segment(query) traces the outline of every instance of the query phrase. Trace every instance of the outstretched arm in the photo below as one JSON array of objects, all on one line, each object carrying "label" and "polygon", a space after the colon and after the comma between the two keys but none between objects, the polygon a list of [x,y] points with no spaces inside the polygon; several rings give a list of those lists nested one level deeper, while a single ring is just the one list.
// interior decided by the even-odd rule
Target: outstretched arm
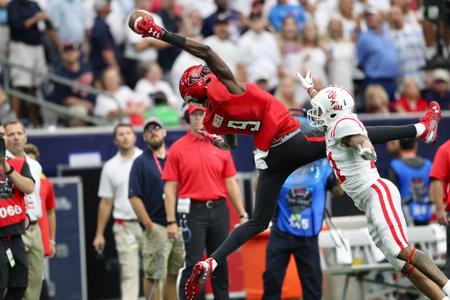
[{"label": "outstretched arm", "polygon": [[144,37],[152,37],[166,42],[176,47],[178,47],[199,58],[204,60],[210,69],[227,88],[230,93],[235,94],[240,94],[245,92],[246,88],[243,84],[238,83],[230,69],[226,64],[209,46],[191,39],[169,31],[155,24],[153,18],[149,15],[145,17],[136,18],[136,22],[131,22],[133,15],[132,15],[129,23],[132,30]]},{"label": "outstretched arm", "polygon": [[369,139],[362,135],[358,134],[357,135],[353,135],[349,136],[343,138],[342,141],[345,145],[356,149],[358,153],[363,159],[368,160],[376,160],[377,156],[373,146]]}]

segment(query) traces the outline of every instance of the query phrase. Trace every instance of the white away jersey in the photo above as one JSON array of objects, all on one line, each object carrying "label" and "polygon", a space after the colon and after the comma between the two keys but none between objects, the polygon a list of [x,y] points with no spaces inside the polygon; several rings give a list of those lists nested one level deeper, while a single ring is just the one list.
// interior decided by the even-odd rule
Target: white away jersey
[{"label": "white away jersey", "polygon": [[327,157],[330,164],[334,171],[335,175],[341,183],[343,189],[354,201],[357,207],[359,207],[359,195],[368,190],[375,181],[380,177],[374,162],[365,160],[359,156],[356,149],[347,146],[342,143],[342,139],[347,136],[360,134],[367,137],[367,132],[365,127],[355,114],[352,115],[338,119],[327,128],[326,135]]}]

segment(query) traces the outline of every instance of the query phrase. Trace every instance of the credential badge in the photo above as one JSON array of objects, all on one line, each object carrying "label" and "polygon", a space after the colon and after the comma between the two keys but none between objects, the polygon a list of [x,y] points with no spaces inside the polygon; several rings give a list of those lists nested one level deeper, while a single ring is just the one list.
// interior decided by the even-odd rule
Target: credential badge
[{"label": "credential badge", "polygon": [[217,114],[214,114],[213,122],[212,125],[217,128],[220,128],[222,124],[223,120],[223,117]]}]

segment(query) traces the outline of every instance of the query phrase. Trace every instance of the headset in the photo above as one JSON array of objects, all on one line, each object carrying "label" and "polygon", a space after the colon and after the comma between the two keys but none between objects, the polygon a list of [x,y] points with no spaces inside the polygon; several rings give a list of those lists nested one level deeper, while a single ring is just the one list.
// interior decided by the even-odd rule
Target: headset
[{"label": "headset", "polygon": [[184,103],[181,110],[182,112],[182,117],[188,125],[189,123],[190,125],[189,115],[189,111],[188,109],[189,105],[188,103]]}]

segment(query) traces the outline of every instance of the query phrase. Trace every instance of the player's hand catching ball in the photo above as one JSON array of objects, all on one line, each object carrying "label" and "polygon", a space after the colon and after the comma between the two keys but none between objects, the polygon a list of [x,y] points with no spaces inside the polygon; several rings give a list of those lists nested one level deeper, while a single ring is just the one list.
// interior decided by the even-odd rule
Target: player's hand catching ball
[{"label": "player's hand catching ball", "polygon": [[146,37],[151,37],[159,39],[165,34],[165,30],[155,23],[153,18],[150,13],[144,10],[134,10],[129,17],[128,24],[131,30],[145,38]]},{"label": "player's hand catching ball", "polygon": [[358,147],[358,153],[363,159],[368,160],[376,161],[377,157],[375,150],[372,148],[363,148],[361,144],[359,144]]}]

